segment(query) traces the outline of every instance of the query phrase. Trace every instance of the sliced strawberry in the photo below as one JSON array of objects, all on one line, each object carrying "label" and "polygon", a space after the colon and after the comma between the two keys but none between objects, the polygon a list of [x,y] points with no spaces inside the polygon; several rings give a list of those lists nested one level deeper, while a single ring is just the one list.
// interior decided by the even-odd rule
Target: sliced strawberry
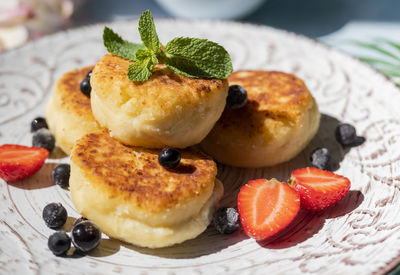
[{"label": "sliced strawberry", "polygon": [[263,179],[251,180],[245,185],[241,189],[238,196],[238,208],[243,228],[247,235],[257,240],[262,240],[270,237],[282,230],[295,218],[300,208],[300,199],[298,194],[290,187],[286,183],[282,183],[274,179],[269,180]]},{"label": "sliced strawberry", "polygon": [[0,146],[0,178],[8,182],[20,180],[28,177],[32,175],[38,171],[42,166],[49,154],[47,150],[43,148],[22,146],[21,145],[5,144]]},{"label": "sliced strawberry", "polygon": [[345,197],[349,190],[351,185],[349,179],[345,177],[332,172],[323,170],[313,167],[308,167],[293,171],[289,183],[299,194],[301,199],[301,207],[308,210],[317,211],[325,209],[339,201]]}]

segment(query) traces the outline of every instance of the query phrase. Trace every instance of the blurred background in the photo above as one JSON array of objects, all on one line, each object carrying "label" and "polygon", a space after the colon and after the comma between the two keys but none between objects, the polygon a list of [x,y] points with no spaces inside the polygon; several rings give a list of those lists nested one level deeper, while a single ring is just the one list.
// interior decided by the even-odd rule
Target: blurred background
[{"label": "blurred background", "polygon": [[60,30],[109,21],[137,18],[145,9],[150,9],[155,18],[166,18],[171,17],[184,18],[234,20],[270,26],[302,34],[314,38],[341,49],[376,67],[380,71],[391,77],[400,85],[400,0],[332,0],[328,1],[318,0],[112,0],[0,0],[0,52],[18,47],[29,41]]},{"label": "blurred background", "polygon": [[17,46],[29,39],[34,39],[46,34],[62,29],[96,23],[138,17],[143,10],[150,9],[155,17],[176,17],[226,19],[262,24],[300,33],[315,38],[327,35],[338,30],[351,21],[400,22],[400,0],[332,0],[328,1],[314,0],[180,0],[39,0],[0,0],[0,49],[5,49]]}]

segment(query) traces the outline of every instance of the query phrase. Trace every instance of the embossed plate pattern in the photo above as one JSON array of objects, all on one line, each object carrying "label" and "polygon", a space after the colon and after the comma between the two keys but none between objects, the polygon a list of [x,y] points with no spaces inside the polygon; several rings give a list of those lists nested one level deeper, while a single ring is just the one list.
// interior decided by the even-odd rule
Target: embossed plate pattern
[{"label": "embossed plate pattern", "polygon": [[[335,207],[319,213],[301,212],[289,228],[272,239],[262,242],[251,240],[241,231],[229,236],[218,235],[212,227],[195,239],[173,247],[153,250],[136,247],[104,237],[100,247],[86,257],[54,257],[47,248],[47,238],[53,232],[42,222],[41,211],[48,202],[62,202],[71,217],[64,229],[70,229],[74,218],[79,216],[72,205],[68,191],[51,184],[51,169],[59,162],[65,162],[69,159],[55,154],[34,177],[10,185],[0,180],[0,274],[109,274],[114,273],[133,274],[210,274],[221,273],[246,274],[358,274],[383,273],[400,262],[400,107],[400,91],[395,85],[369,67],[350,57],[307,38],[266,27],[226,22],[167,20],[155,20],[163,43],[176,36],[192,36],[208,38],[224,45],[231,54],[235,69],[268,69],[292,72],[303,78],[316,98],[323,116],[319,132],[309,146],[292,161],[272,168],[258,169],[238,169],[220,165],[218,177],[224,182],[225,190],[222,205],[234,205],[239,187],[250,179],[272,176],[285,181],[293,169],[307,165],[309,152],[318,145],[328,147],[339,164],[337,172],[351,178],[352,187],[349,195]],[[21,48],[0,55],[0,144],[7,143],[30,144],[29,123],[35,116],[44,115],[44,106],[55,80],[70,69],[92,64],[105,52],[101,40],[103,24],[55,34],[29,44]],[[333,138],[333,131],[339,120],[355,124],[358,132],[366,137],[367,142],[359,147],[343,151]],[[138,41],[137,20],[107,24],[131,40]]]}]

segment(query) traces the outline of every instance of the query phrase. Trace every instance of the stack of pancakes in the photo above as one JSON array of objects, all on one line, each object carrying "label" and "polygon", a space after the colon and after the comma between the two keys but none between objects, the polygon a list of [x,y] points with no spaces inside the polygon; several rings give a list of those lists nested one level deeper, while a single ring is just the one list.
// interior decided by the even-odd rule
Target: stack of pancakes
[{"label": "stack of pancakes", "polygon": [[[90,82],[92,89],[90,98],[81,93],[79,86],[91,67],[71,71],[60,78],[47,105],[46,112],[47,122],[59,145],[67,154],[71,153],[71,167],[70,188],[72,200],[76,208],[82,215],[96,223],[106,235],[138,245],[151,248],[169,246],[195,237],[205,230],[211,220],[217,204],[223,193],[223,186],[216,178],[217,170],[216,163],[208,155],[190,146],[200,143],[200,148],[220,162],[231,165],[245,167],[258,167],[274,165],[289,160],[304,148],[316,132],[319,124],[319,113],[315,101],[302,81],[293,75],[283,73],[262,71],[241,71],[234,73],[228,78],[230,84],[240,84],[248,91],[248,101],[244,108],[233,110],[225,109],[228,81],[217,79],[194,79],[180,75],[161,65],[156,66],[150,79],[144,82],[132,82],[128,80],[127,71],[131,61],[108,54],[100,59],[93,69]],[[177,168],[167,169],[158,164],[158,155],[162,147],[180,147],[181,161]]]}]

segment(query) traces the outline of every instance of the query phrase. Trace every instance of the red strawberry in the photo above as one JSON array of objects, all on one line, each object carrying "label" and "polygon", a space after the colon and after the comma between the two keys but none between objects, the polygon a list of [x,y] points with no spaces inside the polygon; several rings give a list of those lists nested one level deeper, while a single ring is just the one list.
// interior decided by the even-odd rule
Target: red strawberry
[{"label": "red strawberry", "polygon": [[47,150],[43,148],[22,146],[20,145],[6,144],[0,146],[0,178],[6,181],[15,181],[23,179],[28,177],[32,175],[38,171],[42,166],[49,154]]},{"label": "red strawberry", "polygon": [[264,179],[251,180],[245,185],[241,189],[238,196],[238,208],[243,228],[247,235],[257,240],[262,240],[270,237],[282,230],[295,218],[300,208],[300,197],[294,190],[285,183],[280,182],[275,179],[268,180]]},{"label": "red strawberry", "polygon": [[350,182],[348,178],[329,171],[321,170],[314,167],[305,167],[307,168],[298,169],[292,172],[291,178],[288,183],[299,193],[301,200],[301,206],[305,209],[315,211],[323,210],[344,198],[350,189]]}]

